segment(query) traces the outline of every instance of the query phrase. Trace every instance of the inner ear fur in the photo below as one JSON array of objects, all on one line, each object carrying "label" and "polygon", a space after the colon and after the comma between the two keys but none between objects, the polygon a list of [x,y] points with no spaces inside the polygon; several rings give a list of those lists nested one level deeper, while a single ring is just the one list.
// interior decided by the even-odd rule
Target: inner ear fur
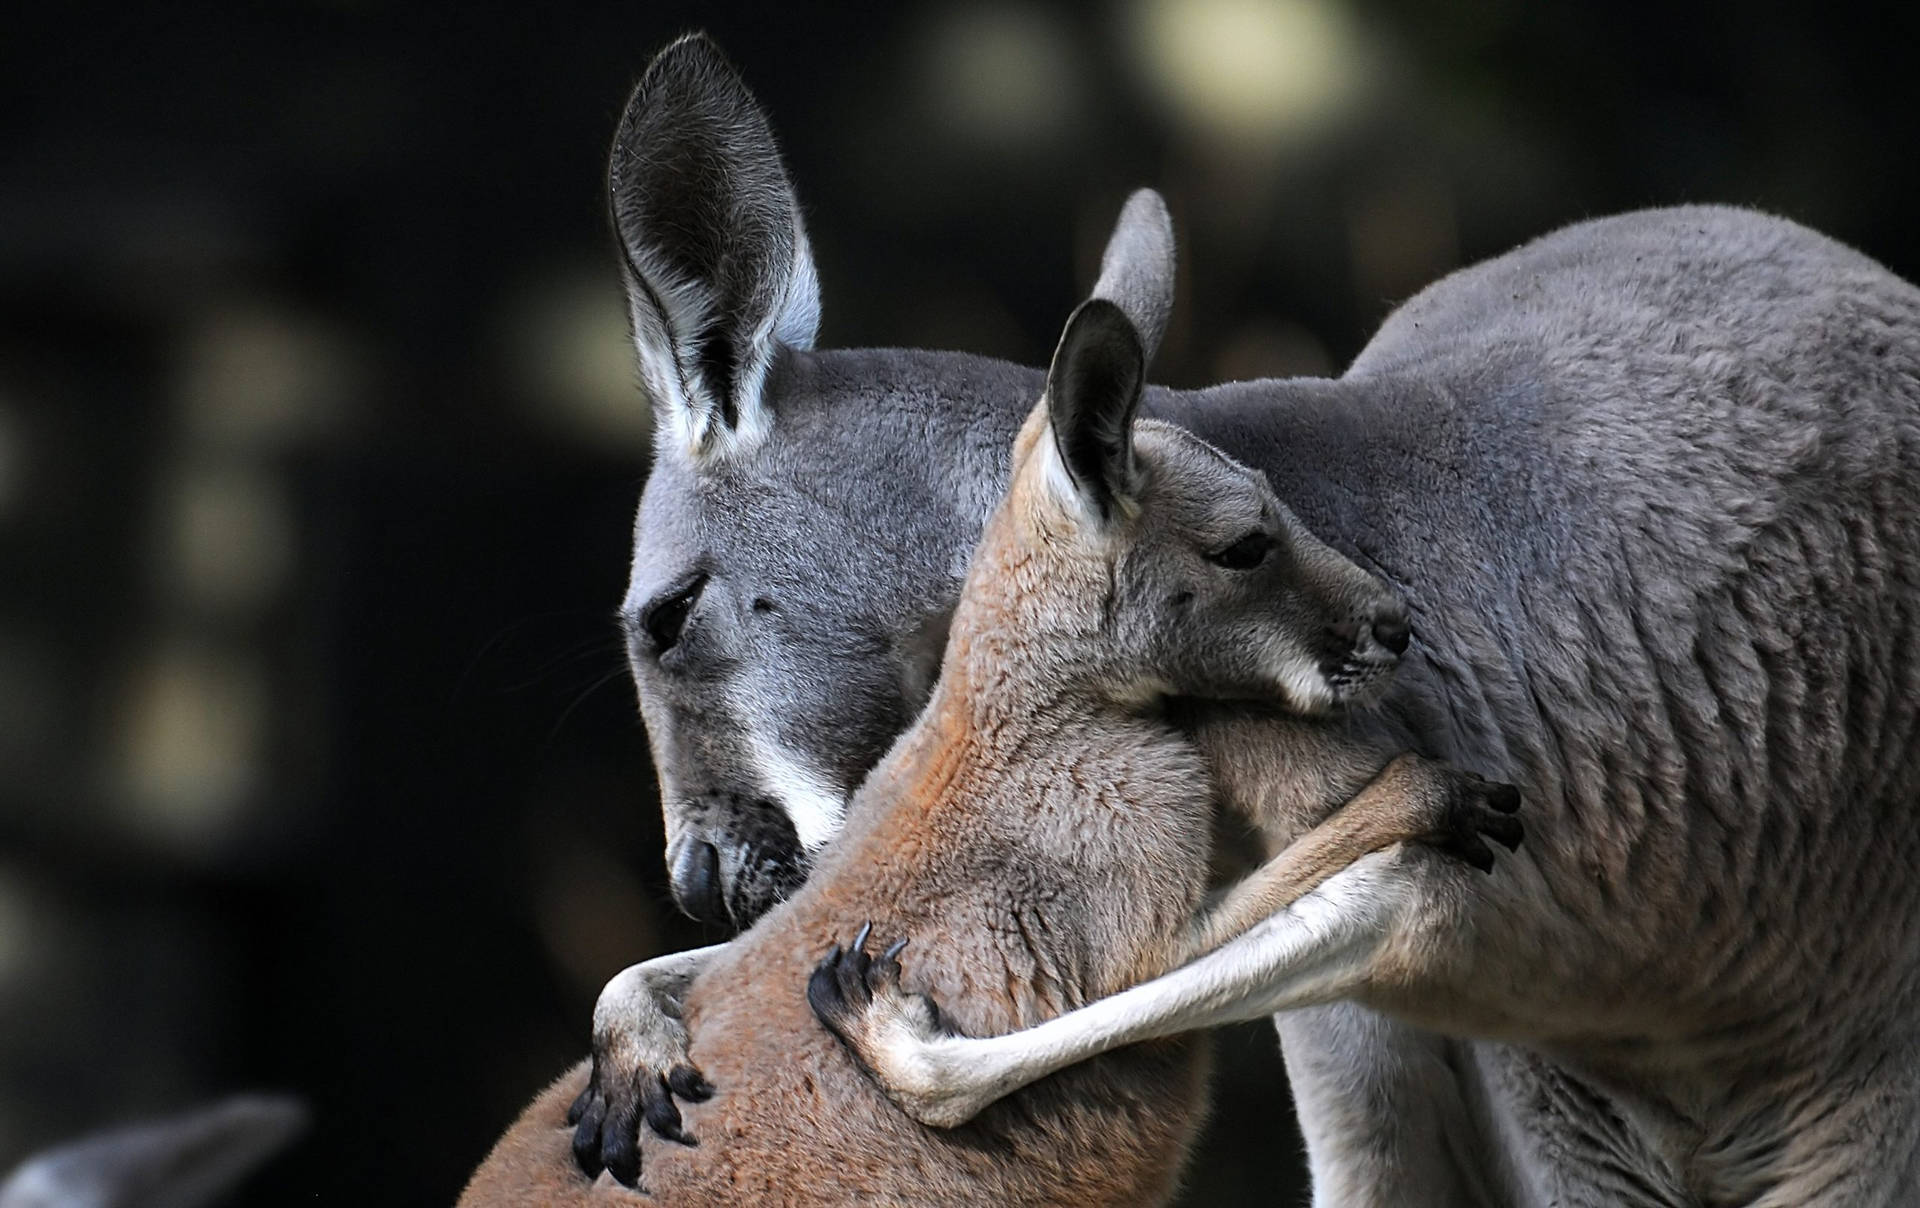
[{"label": "inner ear fur", "polygon": [[1081,304],[1070,316],[1049,370],[1047,388],[1049,423],[1058,457],[1073,489],[1088,511],[1106,521],[1138,494],[1139,473],[1133,446],[1133,428],[1144,386],[1145,356],[1138,332],[1123,310],[1111,300],[1095,297]]},{"label": "inner ear fur", "polygon": [[609,206],[620,249],[636,351],[663,436],[676,433],[693,452],[752,442],[772,425],[762,394],[766,372],[779,346],[811,347],[819,321],[818,284],[798,206],[766,116],[739,76],[708,37],[696,34],[679,39],[656,56],[626,104],[607,169]]}]

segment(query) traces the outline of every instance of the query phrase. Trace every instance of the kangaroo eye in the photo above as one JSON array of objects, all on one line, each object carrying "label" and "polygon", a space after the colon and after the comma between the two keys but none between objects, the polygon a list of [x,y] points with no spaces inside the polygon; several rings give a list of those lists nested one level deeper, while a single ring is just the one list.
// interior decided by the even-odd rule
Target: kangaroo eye
[{"label": "kangaroo eye", "polygon": [[707,582],[707,576],[702,573],[684,586],[655,601],[646,608],[641,621],[656,654],[665,654],[679,642],[687,618]]},{"label": "kangaroo eye", "polygon": [[1227,569],[1238,570],[1248,570],[1260,565],[1267,557],[1276,544],[1275,540],[1263,531],[1256,530],[1243,536],[1225,548],[1206,556],[1208,560]]}]

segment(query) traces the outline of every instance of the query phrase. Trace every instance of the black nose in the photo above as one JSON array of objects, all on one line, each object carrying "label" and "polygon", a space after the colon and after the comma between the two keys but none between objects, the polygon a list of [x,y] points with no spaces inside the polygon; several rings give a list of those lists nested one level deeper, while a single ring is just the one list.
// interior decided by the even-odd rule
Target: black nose
[{"label": "black nose", "polygon": [[694,840],[683,846],[670,871],[671,891],[676,904],[683,913],[697,922],[725,922],[726,908],[719,870],[718,852],[712,843]]},{"label": "black nose", "polygon": [[1375,621],[1372,628],[1374,638],[1378,643],[1397,656],[1404,654],[1410,643],[1411,629],[1407,620],[1402,617],[1386,617]]}]

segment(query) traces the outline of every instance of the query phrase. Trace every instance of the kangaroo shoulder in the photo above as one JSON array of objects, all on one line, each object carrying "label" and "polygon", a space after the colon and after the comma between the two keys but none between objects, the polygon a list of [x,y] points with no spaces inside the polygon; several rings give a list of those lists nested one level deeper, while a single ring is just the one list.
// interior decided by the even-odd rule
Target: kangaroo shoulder
[{"label": "kangaroo shoulder", "polygon": [[1813,323],[1837,305],[1880,304],[1910,314],[1920,311],[1920,292],[1864,255],[1792,221],[1748,209],[1720,206],[1691,206],[1646,210],[1573,224],[1437,281],[1396,309],[1349,372],[1360,376],[1422,364],[1480,364],[1516,357],[1550,366],[1557,358],[1585,356],[1589,349],[1664,347],[1674,341],[1735,345],[1759,332],[1785,332]]}]

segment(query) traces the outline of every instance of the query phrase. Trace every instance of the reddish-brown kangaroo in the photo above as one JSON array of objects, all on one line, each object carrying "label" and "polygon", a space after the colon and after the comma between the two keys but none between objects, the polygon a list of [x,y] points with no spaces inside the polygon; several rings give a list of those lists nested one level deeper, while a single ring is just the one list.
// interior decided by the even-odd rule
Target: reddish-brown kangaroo
[{"label": "reddish-brown kangaroo", "polygon": [[[1485,867],[1492,859],[1480,836],[1519,841],[1514,791],[1409,755],[1389,764],[1305,719],[1247,721],[1297,744],[1298,760],[1220,761],[1213,782],[1202,742],[1243,740],[1202,727],[1197,741],[1169,720],[1170,697],[1299,704],[1303,680],[1320,675],[1328,629],[1346,623],[1357,680],[1384,682],[1405,639],[1402,604],[1370,575],[1310,537],[1259,477],[1178,428],[1136,419],[1144,368],[1140,337],[1118,306],[1096,298],[1069,320],[1040,402],[1015,440],[1013,484],[987,523],[950,628],[941,674],[925,710],[853,797],[845,829],[802,889],[703,965],[684,998],[692,1056],[715,1092],[684,1109],[692,1146],[641,1136],[640,1189],[672,1204],[980,1203],[1085,1205],[1158,1203],[1170,1194],[1201,1114],[1203,1053],[1187,1038],[1132,1045],[1074,1065],[987,1106],[955,1129],[928,1128],[894,1106],[861,1068],[875,1001],[941,1005],[942,1024],[981,1037],[1011,1032],[1122,993],[1277,918],[1338,917],[1346,897],[1378,893],[1385,847],[1420,839]],[[464,1205],[620,1203],[635,1195],[606,1174],[590,1181],[575,1164],[568,1110],[586,1080],[582,1065],[539,1096],[472,1178]],[[1296,816],[1304,794],[1327,819],[1220,896],[1207,897],[1211,811],[1218,797],[1255,817]],[[914,936],[914,956],[868,954],[868,936]]]}]

